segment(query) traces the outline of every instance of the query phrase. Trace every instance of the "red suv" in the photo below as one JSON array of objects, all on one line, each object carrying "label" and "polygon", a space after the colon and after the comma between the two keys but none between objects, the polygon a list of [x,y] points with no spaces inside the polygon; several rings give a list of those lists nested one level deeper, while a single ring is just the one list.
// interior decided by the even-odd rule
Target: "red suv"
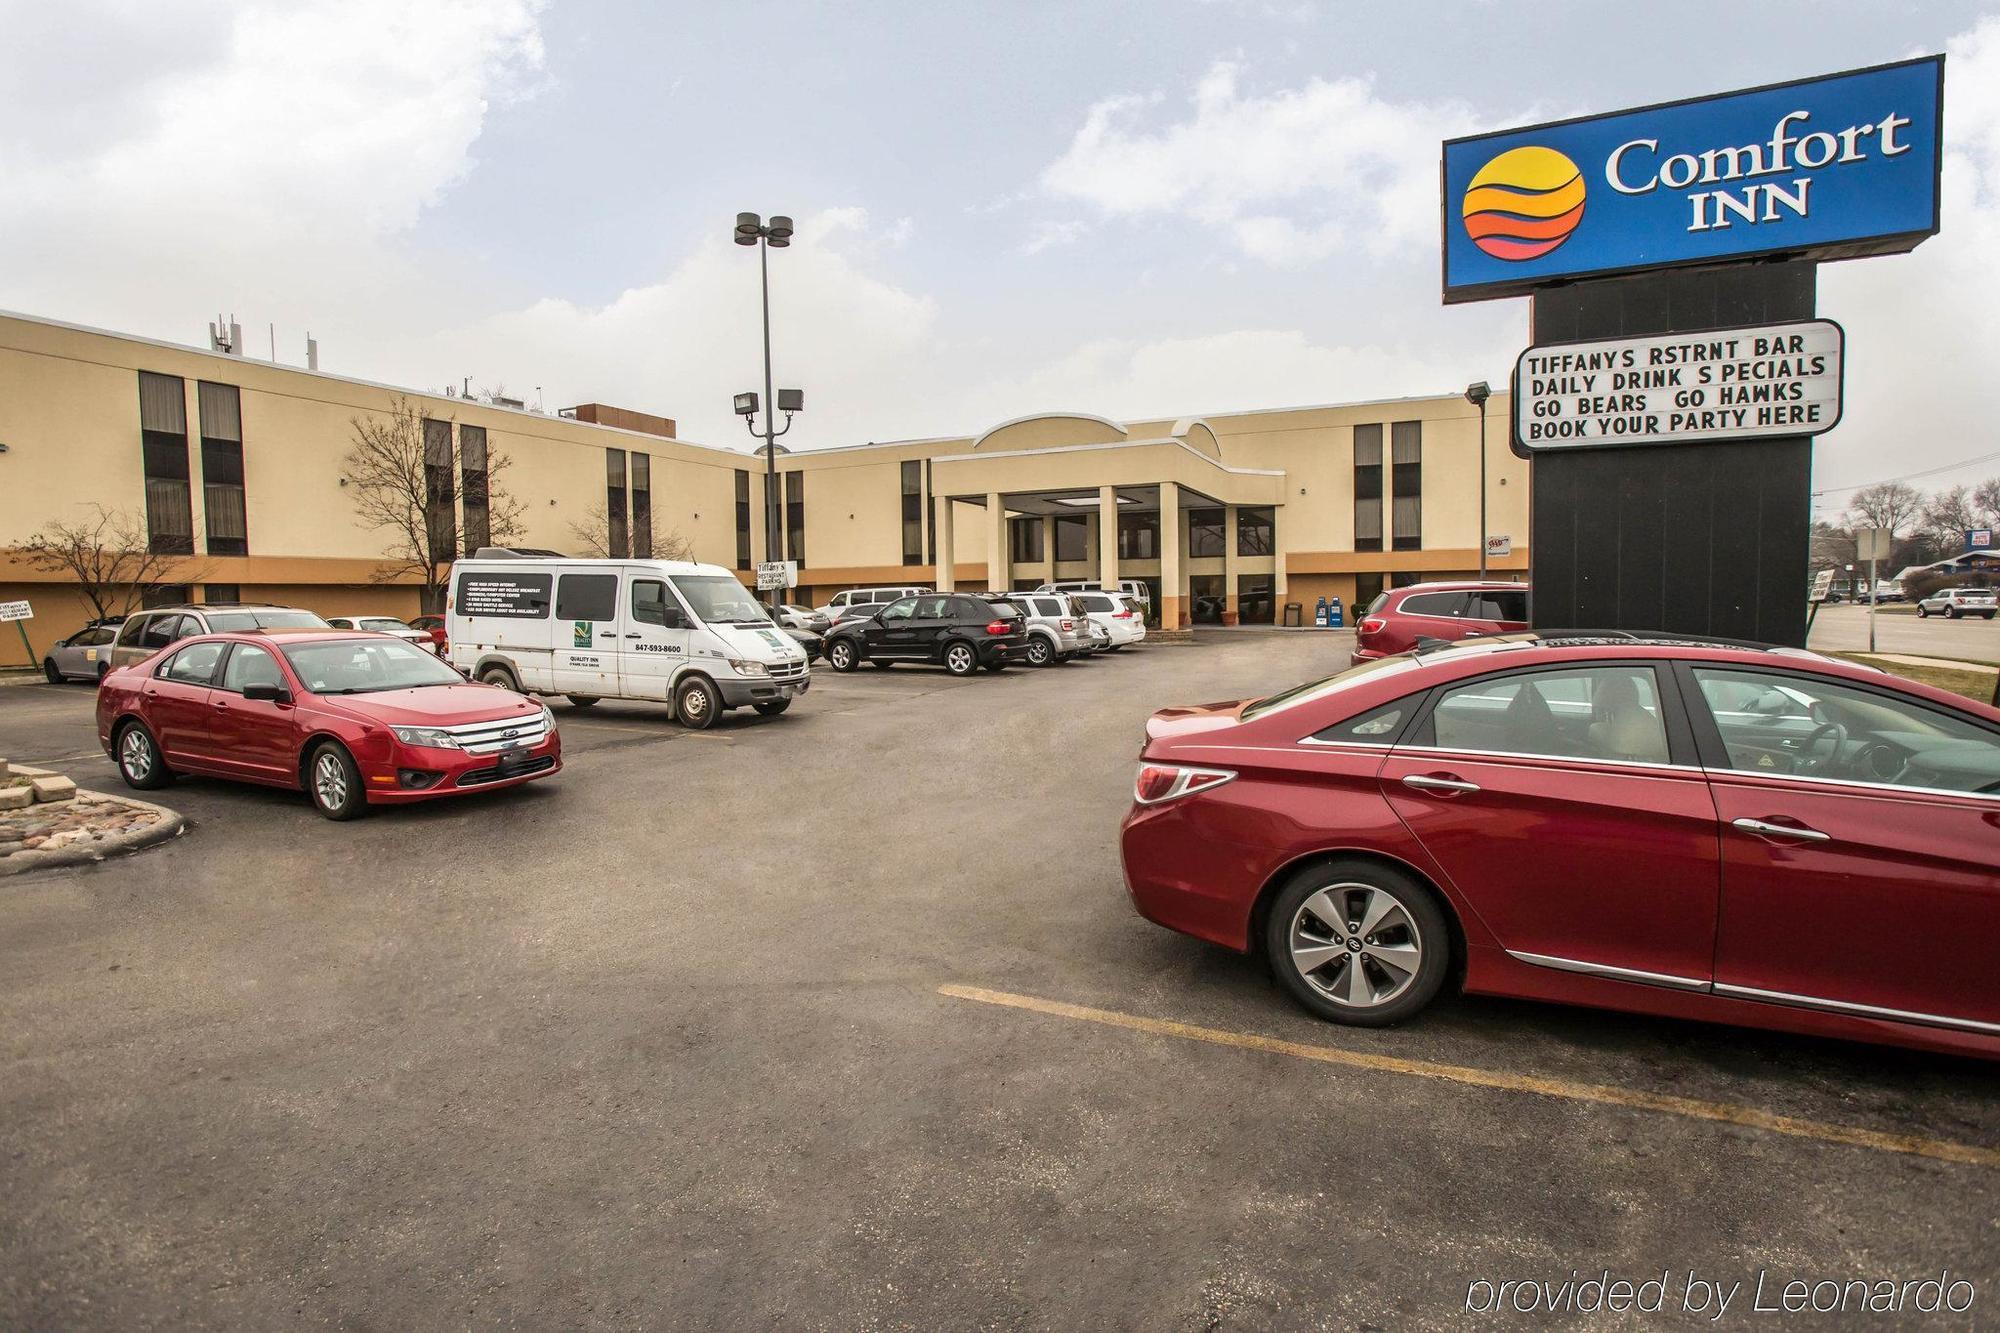
[{"label": "red suv", "polygon": [[1354,657],[1360,660],[1376,659],[1413,649],[1422,638],[1450,641],[1524,631],[1529,625],[1529,596],[1527,584],[1469,581],[1428,583],[1392,589],[1377,596],[1358,621]]},{"label": "red suv", "polygon": [[100,685],[97,704],[98,737],[128,785],[141,791],[163,787],[179,772],[306,789],[320,813],[331,819],[355,818],[373,803],[410,802],[517,784],[555,774],[561,767],[561,741],[547,707],[511,691],[467,681],[433,654],[403,640],[372,633],[300,630],[206,635],[187,639],[140,663],[111,672]]},{"label": "red suv", "polygon": [[1126,880],[1138,912],[1158,924],[1242,951],[1261,951],[1281,984],[1306,1008],[1333,1021],[1379,1026],[1415,1015],[1454,977],[1465,990],[2000,1057],[2000,710],[1900,678],[1796,650],[1612,634],[1461,643],[1368,664],[1258,701],[1166,710],[1152,717],[1121,844]]}]

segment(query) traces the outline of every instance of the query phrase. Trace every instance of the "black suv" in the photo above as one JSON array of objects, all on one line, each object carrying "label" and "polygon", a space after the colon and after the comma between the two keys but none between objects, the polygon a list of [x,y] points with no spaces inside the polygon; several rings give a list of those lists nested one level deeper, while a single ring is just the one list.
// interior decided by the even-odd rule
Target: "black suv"
[{"label": "black suv", "polygon": [[982,666],[995,673],[1011,663],[1027,660],[1031,645],[1020,609],[1002,598],[960,593],[931,593],[893,601],[868,619],[842,619],[825,636],[825,655],[835,670],[852,671],[865,661],[885,668],[896,662],[940,663],[953,675],[968,676]]}]

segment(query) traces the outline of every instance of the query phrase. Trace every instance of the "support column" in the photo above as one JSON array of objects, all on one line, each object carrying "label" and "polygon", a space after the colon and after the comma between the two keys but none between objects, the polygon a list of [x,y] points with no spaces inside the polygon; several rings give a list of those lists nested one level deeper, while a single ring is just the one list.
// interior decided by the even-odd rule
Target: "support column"
[{"label": "support column", "polygon": [[1280,626],[1284,625],[1284,607],[1288,592],[1286,565],[1286,554],[1280,529],[1285,506],[1279,505],[1273,508],[1272,531],[1273,574],[1272,582],[1273,596],[1273,623]]},{"label": "support column", "polygon": [[1117,492],[1114,486],[1101,486],[1099,490],[1099,580],[1107,591],[1116,590],[1119,582],[1117,535],[1118,531]]},{"label": "support column", "polygon": [[987,589],[988,593],[1010,591],[1012,582],[1009,570],[1010,551],[1006,513],[1002,497],[999,493],[989,492],[986,497],[987,561]]},{"label": "support column", "polygon": [[1053,513],[1043,516],[1043,551],[1047,562],[1048,570],[1047,581],[1053,582],[1057,578],[1056,567],[1056,538],[1057,516]]},{"label": "support column", "polygon": [[1160,486],[1160,542],[1162,594],[1160,612],[1160,626],[1167,630],[1179,629],[1187,623],[1184,611],[1186,599],[1181,566],[1182,532],[1179,488],[1177,483],[1163,482]]},{"label": "support column", "polygon": [[938,495],[934,500],[937,512],[936,526],[937,562],[934,577],[936,590],[940,592],[951,592],[955,590],[955,535],[953,521],[954,507],[950,495]]},{"label": "support column", "polygon": [[1225,504],[1224,559],[1224,609],[1222,617],[1223,625],[1239,624],[1240,612],[1238,597],[1238,507]]}]

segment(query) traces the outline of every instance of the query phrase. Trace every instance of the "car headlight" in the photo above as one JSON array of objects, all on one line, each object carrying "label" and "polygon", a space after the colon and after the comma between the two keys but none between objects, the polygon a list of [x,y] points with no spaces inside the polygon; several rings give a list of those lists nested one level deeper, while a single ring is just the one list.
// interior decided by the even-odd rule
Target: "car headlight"
[{"label": "car headlight", "polygon": [[544,728],[551,733],[556,729],[555,718],[552,711],[546,703],[540,705]]},{"label": "car headlight", "polygon": [[400,742],[414,746],[455,749],[462,748],[457,739],[443,729],[431,727],[397,727],[390,728]]},{"label": "car headlight", "polygon": [[747,660],[729,659],[728,664],[739,676],[752,677],[760,677],[769,675],[766,665],[760,662]]}]

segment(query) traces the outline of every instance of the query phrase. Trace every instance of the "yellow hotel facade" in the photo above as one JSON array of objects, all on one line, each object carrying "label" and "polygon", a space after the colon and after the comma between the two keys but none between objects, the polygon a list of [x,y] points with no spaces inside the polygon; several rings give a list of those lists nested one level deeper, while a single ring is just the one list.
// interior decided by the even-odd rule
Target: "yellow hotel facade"
[{"label": "yellow hotel facade", "polygon": [[[592,404],[553,413],[382,384],[21,315],[0,315],[0,601],[30,600],[30,659],[17,634],[0,635],[0,665],[29,665],[89,614],[70,576],[33,567],[16,548],[52,523],[96,520],[96,505],[126,517],[168,561],[166,581],[144,600],[272,601],[332,614],[418,614],[422,580],[387,563],[388,537],[360,522],[345,465],[359,421],[382,420],[407,403],[447,463],[428,498],[445,540],[461,551],[486,544],[482,465],[491,456],[509,460],[493,484],[521,505],[520,545],[573,552],[587,530],[616,553],[649,554],[675,540],[700,560],[743,572],[765,556],[763,455],[680,440],[670,419]],[[1308,619],[1321,596],[1359,607],[1390,585],[1475,574],[1480,548],[1480,413],[1455,390],[1430,397],[1122,421],[1078,411],[1040,412],[964,436],[784,452],[777,459],[781,554],[801,567],[795,603],[820,603],[846,586],[914,584],[956,589],[1019,588],[1059,579],[1145,580],[1162,623],[1281,621],[1290,602]],[[1487,534],[1511,538],[1511,551],[1488,560],[1492,577],[1526,579],[1529,469],[1506,447],[1507,395],[1498,391],[1485,406]]]}]

